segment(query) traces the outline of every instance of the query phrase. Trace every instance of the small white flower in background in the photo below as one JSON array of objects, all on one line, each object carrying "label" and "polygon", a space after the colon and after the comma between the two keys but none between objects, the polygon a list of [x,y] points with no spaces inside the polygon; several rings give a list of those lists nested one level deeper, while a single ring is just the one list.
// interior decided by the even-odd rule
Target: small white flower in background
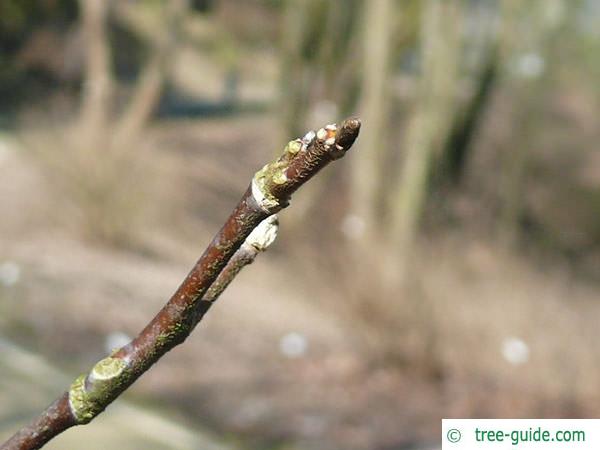
[{"label": "small white flower in background", "polygon": [[341,231],[344,234],[346,238],[354,240],[360,238],[364,234],[366,227],[365,221],[362,217],[355,215],[350,214],[345,217],[340,225]]},{"label": "small white flower in background", "polygon": [[541,54],[530,52],[518,56],[514,62],[513,66],[513,70],[516,75],[523,78],[532,79],[538,78],[544,72],[545,66],[545,61]]},{"label": "small white flower in background", "polygon": [[303,335],[297,332],[290,332],[281,337],[279,344],[279,347],[282,354],[290,358],[297,358],[303,356],[306,352],[308,348],[308,343],[307,338]]},{"label": "small white flower in background", "polygon": [[0,266],[0,284],[8,287],[14,285],[19,281],[21,273],[21,268],[16,262],[12,261],[4,261]]},{"label": "small white flower in background", "polygon": [[122,332],[113,332],[106,336],[104,345],[106,353],[110,353],[117,349],[119,349],[129,343],[131,340],[130,336]]},{"label": "small white flower in background", "polygon": [[525,363],[529,360],[530,352],[529,346],[522,340],[518,338],[514,337],[510,337],[505,339],[502,344],[502,354],[506,361],[514,365],[520,365]]}]

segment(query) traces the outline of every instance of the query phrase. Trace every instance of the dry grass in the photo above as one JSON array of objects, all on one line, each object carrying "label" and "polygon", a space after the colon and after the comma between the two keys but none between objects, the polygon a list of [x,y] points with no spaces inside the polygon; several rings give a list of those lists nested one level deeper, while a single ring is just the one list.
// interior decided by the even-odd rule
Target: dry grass
[{"label": "dry grass", "polygon": [[49,182],[50,187],[56,190],[55,197],[60,200],[51,206],[50,218],[91,240],[117,246],[134,247],[141,245],[140,232],[148,222],[157,217],[157,207],[163,207],[168,213],[168,204],[164,171],[168,168],[168,161],[156,152],[150,151],[142,138],[129,143],[127,147],[114,147],[110,135],[93,140],[83,134],[73,125],[55,124],[25,126],[21,136],[25,148],[39,166]]},{"label": "dry grass", "polygon": [[[594,299],[597,287],[571,274],[558,260],[542,262],[506,251],[485,241],[458,236],[432,239],[421,244],[418,258],[412,260],[413,269],[409,281],[404,286],[382,280],[382,262],[372,254],[363,255],[352,263],[349,254],[339,254],[340,260],[319,265],[313,274],[335,280],[334,288],[318,298],[325,299],[333,314],[341,318],[348,333],[356,339],[364,357],[379,367],[393,367],[418,373],[444,385],[451,380],[460,380],[464,383],[489,383],[490,398],[499,393],[518,402],[526,390],[529,404],[524,410],[515,407],[515,414],[555,414],[552,403],[568,404],[570,409],[562,409],[560,414],[577,415],[596,410],[598,401],[597,380],[600,375],[600,356],[593,346],[597,318],[600,314],[600,307]],[[512,360],[515,340],[525,343],[527,349]],[[544,400],[549,402],[539,410],[530,410]]]}]

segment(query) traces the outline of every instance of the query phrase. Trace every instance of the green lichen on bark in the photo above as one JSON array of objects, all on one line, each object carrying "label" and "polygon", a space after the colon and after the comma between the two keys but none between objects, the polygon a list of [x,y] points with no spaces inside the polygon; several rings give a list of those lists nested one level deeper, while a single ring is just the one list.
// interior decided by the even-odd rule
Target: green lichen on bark
[{"label": "green lichen on bark", "polygon": [[121,392],[125,382],[126,374],[126,364],[123,360],[111,357],[107,357],[96,364],[89,375],[88,386],[86,386],[86,379],[88,379],[88,375],[83,374],[76,379],[71,386],[69,392],[69,401],[72,413],[78,424],[84,424],[88,423],[96,416],[103,411],[110,402],[115,397]]},{"label": "green lichen on bark", "polygon": [[[182,342],[185,337],[188,336],[191,331],[191,325],[188,323],[175,323],[170,326],[166,331],[160,333],[157,337],[156,341],[159,347],[168,346],[174,342],[178,341]],[[190,309],[194,309],[191,306]]]},{"label": "green lichen on bark", "polygon": [[125,367],[125,362],[121,359],[111,357],[107,357],[97,363],[94,367],[92,371],[93,376],[95,380],[110,379],[119,375]]},{"label": "green lichen on bark", "polygon": [[277,198],[272,194],[270,186],[285,184],[288,180],[286,173],[290,162],[298,153],[302,147],[302,140],[296,139],[287,144],[282,155],[276,160],[266,165],[255,174],[253,181],[254,185],[258,190],[260,194],[258,201],[260,205],[267,209],[274,209],[281,206],[281,200]]}]

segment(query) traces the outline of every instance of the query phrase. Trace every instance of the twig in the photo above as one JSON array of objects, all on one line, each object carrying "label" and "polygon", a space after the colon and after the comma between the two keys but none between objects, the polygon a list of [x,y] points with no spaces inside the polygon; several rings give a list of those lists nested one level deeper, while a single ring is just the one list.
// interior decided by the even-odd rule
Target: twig
[{"label": "twig", "polygon": [[184,341],[215,300],[250,257],[245,252],[252,252],[251,243],[240,254],[238,250],[252,232],[262,221],[288,205],[290,197],[297,189],[331,161],[343,156],[358,136],[361,123],[356,119],[348,119],[338,127],[331,125],[289,143],[280,157],[257,172],[242,198],[227,220],[181,285],[163,308],[133,341],[96,364],[89,373],[79,376],[67,391],[30,424],[25,427],[0,446],[0,450],[27,450],[40,448],[51,439],[70,427],[88,423],[102,411],[167,352]]},{"label": "twig", "polygon": [[276,238],[278,230],[278,219],[277,215],[272,215],[259,224],[246,239],[243,245],[239,248],[215,281],[208,290],[202,300],[214,303],[233,280],[244,266],[251,264],[259,253],[266,251]]}]

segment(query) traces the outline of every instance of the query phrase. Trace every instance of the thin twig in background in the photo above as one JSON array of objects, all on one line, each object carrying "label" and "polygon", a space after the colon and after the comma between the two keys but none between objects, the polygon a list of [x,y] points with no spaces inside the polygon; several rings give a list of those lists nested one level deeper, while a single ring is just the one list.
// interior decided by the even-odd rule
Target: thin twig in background
[{"label": "thin twig in background", "polygon": [[[181,285],[163,308],[135,339],[96,364],[89,373],[79,376],[67,391],[33,421],[0,446],[0,450],[28,450],[41,448],[45,443],[72,426],[89,423],[168,351],[184,341],[212,304],[242,268],[253,260],[257,253],[265,249],[274,239],[276,221],[267,219],[289,204],[290,197],[296,190],[330,162],[343,156],[358,136],[361,122],[357,119],[347,119],[340,126],[330,125],[315,132],[309,132],[304,138],[290,141],[281,156],[257,172],[241,200]],[[252,231],[263,222],[257,233]]]}]

